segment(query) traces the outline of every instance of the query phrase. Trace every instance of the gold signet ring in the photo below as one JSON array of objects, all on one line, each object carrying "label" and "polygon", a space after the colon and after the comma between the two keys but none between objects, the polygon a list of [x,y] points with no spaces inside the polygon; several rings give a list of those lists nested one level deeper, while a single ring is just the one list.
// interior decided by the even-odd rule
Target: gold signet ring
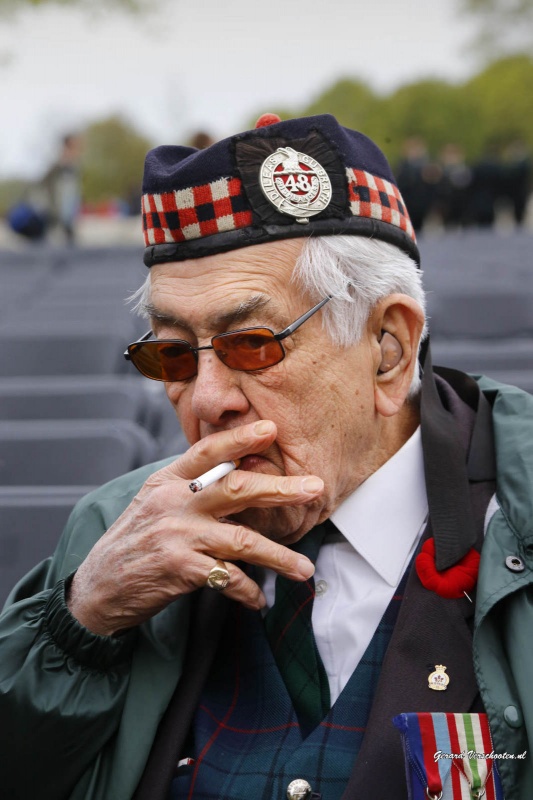
[{"label": "gold signet ring", "polygon": [[230,579],[230,575],[225,563],[221,560],[217,560],[214,567],[209,572],[206,585],[215,590],[220,591],[224,590],[229,585]]}]

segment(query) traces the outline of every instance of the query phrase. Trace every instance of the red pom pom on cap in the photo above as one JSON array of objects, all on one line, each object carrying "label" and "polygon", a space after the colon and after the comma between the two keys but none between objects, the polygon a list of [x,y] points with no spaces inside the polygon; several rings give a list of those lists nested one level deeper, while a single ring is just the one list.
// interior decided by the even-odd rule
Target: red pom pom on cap
[{"label": "red pom pom on cap", "polygon": [[473,589],[476,583],[479,569],[480,556],[478,552],[472,548],[458,563],[446,570],[438,571],[435,564],[435,545],[434,538],[429,538],[423,545],[420,552],[415,561],[415,565],[418,576],[424,587],[447,599],[458,599]]},{"label": "red pom pom on cap", "polygon": [[261,115],[255,124],[255,129],[264,127],[281,122],[281,118],[277,115],[272,113],[266,113]]}]

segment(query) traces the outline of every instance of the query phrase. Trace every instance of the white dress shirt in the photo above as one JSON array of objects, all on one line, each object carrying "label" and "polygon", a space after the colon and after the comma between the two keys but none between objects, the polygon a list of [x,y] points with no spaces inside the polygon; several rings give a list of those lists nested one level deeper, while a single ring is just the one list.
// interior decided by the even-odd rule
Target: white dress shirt
[{"label": "white dress shirt", "polygon": [[[418,429],[397,453],[353,492],[331,515],[331,520],[347,540],[323,545],[317,558],[315,577],[316,596],[313,607],[312,620],[316,643],[329,679],[332,705],[337,699],[362,657],[403,575],[424,529],[428,512],[420,429]],[[274,603],[276,574],[268,569],[262,587],[269,607]]]}]

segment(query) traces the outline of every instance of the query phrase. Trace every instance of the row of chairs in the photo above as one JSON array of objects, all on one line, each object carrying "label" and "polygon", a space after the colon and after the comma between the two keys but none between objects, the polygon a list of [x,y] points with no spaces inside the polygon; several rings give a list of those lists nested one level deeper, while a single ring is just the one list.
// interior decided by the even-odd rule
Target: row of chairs
[{"label": "row of chairs", "polygon": [[531,260],[533,237],[529,231],[516,231],[510,236],[487,230],[473,230],[454,234],[421,238],[420,244],[432,343],[433,363],[475,373],[482,373],[497,379],[504,379],[530,392],[533,384],[533,270]]},{"label": "row of chairs", "polygon": [[36,487],[28,486],[8,487],[0,486],[0,609],[10,590],[21,577],[35,565],[47,558],[55,549],[59,535],[63,529],[75,503],[90,491],[93,486],[57,486]]},{"label": "row of chairs", "polygon": [[[0,379],[0,485],[32,484],[89,483],[96,485],[156,458],[183,451],[187,445],[174,411],[167,399],[162,385],[127,376],[105,376],[97,375],[34,379],[26,377]],[[82,466],[65,473],[64,466],[82,446],[82,439],[86,440],[83,477],[79,472]],[[92,438],[102,443],[107,439],[114,452],[107,460],[98,458],[98,449],[91,446]],[[50,454],[49,463],[39,461],[36,454],[42,450]],[[23,456],[17,457],[17,452],[31,456],[32,447],[36,456],[27,462]],[[111,458],[117,466],[110,467]],[[8,451],[12,455],[6,464]],[[88,455],[94,450],[92,460]]]},{"label": "row of chairs", "polygon": [[128,249],[106,250],[50,250],[0,254],[0,498],[0,606],[14,583],[29,569],[52,552],[74,504],[88,491],[123,473],[160,458],[183,452],[187,446],[174,412],[161,385],[144,380],[121,356],[127,344],[144,333],[148,323],[132,314],[125,300],[143,281],[146,273],[139,250]]}]

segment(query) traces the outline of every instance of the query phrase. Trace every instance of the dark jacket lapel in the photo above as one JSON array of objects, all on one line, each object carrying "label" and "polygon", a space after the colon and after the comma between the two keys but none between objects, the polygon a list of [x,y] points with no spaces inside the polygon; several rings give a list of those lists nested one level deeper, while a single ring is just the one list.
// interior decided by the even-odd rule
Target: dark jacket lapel
[{"label": "dark jacket lapel", "polygon": [[200,697],[203,686],[206,680],[218,647],[229,605],[228,599],[207,587],[197,593],[191,620],[191,633],[182,675],[160,724],[144,771],[132,800],[167,800],[170,785],[174,776],[178,758],[182,755],[184,747]]},{"label": "dark jacket lapel", "polygon": [[[456,600],[445,599],[423,588],[413,567],[409,577],[401,609],[383,665],[364,739],[342,800],[358,800],[367,796],[375,800],[407,800],[404,758],[400,735],[391,720],[398,713],[423,711],[464,712],[482,710],[472,660],[472,628],[474,605],[466,597]],[[444,530],[444,553],[466,552],[472,543],[480,550],[483,542],[485,511],[495,488],[493,464],[492,429],[484,398],[478,394],[469,377],[457,375],[458,386],[468,401],[462,400],[448,384],[437,378],[440,399],[446,411],[446,426],[451,429],[453,420],[453,464],[446,465],[446,450],[441,429],[437,446],[438,470],[432,457],[432,431],[423,431],[430,523],[423,539],[434,534],[438,547],[438,535]],[[450,681],[446,691],[433,691],[428,686],[428,677],[437,664],[445,664]],[[460,506],[456,506],[458,484],[456,475],[450,481],[448,471],[456,467],[458,458],[457,445],[458,440],[463,453],[462,478],[464,485],[460,490]],[[454,531],[446,530],[446,516],[450,525],[459,525]],[[433,531],[433,517],[436,517],[439,531]],[[465,494],[468,502],[467,514],[461,515],[466,506]],[[446,378],[454,380],[455,374],[448,372]],[[432,515],[432,503],[436,502],[436,513]],[[472,410],[475,403],[479,409],[478,415]],[[446,512],[453,507],[453,514]]]},{"label": "dark jacket lapel", "polygon": [[[404,760],[400,736],[391,719],[399,713],[413,711],[435,711],[454,712],[471,710],[478,692],[473,670],[472,657],[472,638],[467,619],[472,613],[468,599],[447,600],[423,588],[414,569],[409,578],[397,623],[384,661],[363,743],[343,799],[370,797],[374,800],[407,799]],[[446,665],[450,683],[445,691],[434,691],[428,688],[428,677],[438,663]]]}]

